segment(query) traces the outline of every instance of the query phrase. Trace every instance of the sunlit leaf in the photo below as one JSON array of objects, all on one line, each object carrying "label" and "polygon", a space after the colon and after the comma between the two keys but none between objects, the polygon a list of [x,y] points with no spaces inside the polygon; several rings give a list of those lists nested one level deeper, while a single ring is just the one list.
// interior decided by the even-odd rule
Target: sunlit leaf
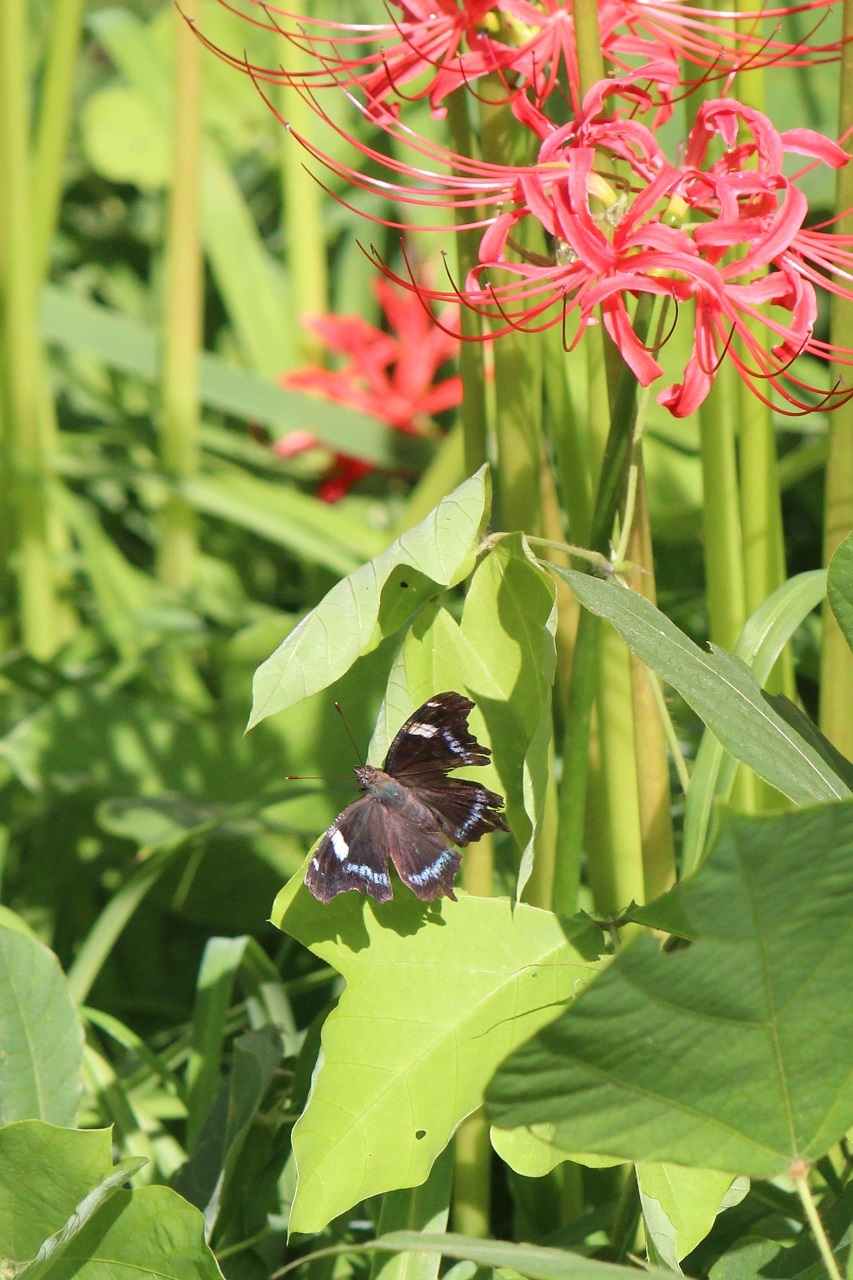
[{"label": "sunlit leaf", "polygon": [[555,1143],[640,1160],[660,1160],[758,1177],[774,1177],[796,1159],[816,1160],[853,1124],[853,1006],[849,999],[853,965],[853,802],[816,807],[767,819],[729,818],[701,871],[660,900],[673,902],[695,944],[667,954],[647,935],[630,944],[572,1008],[504,1063],[487,1094],[491,1119],[505,1128],[545,1121],[555,1124]]},{"label": "sunlit leaf", "polygon": [[421,903],[401,887],[392,902],[379,906],[355,893],[343,893],[325,907],[295,878],[282,892],[273,911],[274,922],[344,974],[348,987],[323,1027],[321,1064],[314,1077],[308,1104],[294,1131],[293,1144],[300,1178],[290,1228],[302,1232],[316,1231],[366,1196],[421,1183],[461,1120],[480,1105],[485,1084],[508,1049],[545,1022],[589,979],[599,934],[545,912],[504,900],[461,896],[458,902]]},{"label": "sunlit leaf", "polygon": [[40,943],[18,931],[0,927],[0,1043],[3,1055],[3,1068],[0,1072],[0,1123],[40,1119],[59,1125],[74,1124],[80,1092],[80,1071],[83,1049],[83,1031],[63,973],[56,956]]},{"label": "sunlit leaf", "polygon": [[21,1262],[32,1259],[48,1235],[60,1230],[80,1202],[112,1170],[111,1131],[107,1129],[83,1131],[57,1127],[40,1121],[23,1121],[0,1128],[0,1256]]},{"label": "sunlit leaf", "polygon": [[836,550],[830,562],[828,573],[828,597],[834,614],[850,648],[853,649],[853,533],[851,533]]},{"label": "sunlit leaf", "polygon": [[573,571],[556,568],[587,608],[612,623],[633,653],[677,689],[731,754],[751,767],[756,773],[798,803],[842,798],[850,794],[850,789],[827,761],[768,704],[752,671],[743,660],[713,645],[711,653],[703,651],[647,600],[621,586]]},{"label": "sunlit leaf", "polygon": [[481,532],[489,511],[490,483],[486,466],[442,500],[426,519],[400,537],[387,550],[337,584],[299,624],[255,674],[250,727],[334,682],[351,667],[359,656],[375,648],[384,637],[392,634],[431,596],[465,578],[473,566]]}]

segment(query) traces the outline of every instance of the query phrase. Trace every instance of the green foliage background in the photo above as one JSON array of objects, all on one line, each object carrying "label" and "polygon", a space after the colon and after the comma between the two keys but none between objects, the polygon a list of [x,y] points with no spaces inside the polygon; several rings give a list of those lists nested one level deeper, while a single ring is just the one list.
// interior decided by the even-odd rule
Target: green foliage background
[{"label": "green foliage background", "polygon": [[[205,272],[197,460],[177,477],[163,459],[168,210],[174,167],[177,11],[158,0],[83,6],[80,15],[34,0],[16,65],[25,85],[27,164],[35,229],[52,179],[62,195],[43,265],[35,251],[20,299],[12,259],[3,256],[3,500],[45,514],[38,547],[3,524],[0,747],[0,1257],[14,1275],[97,1278],[129,1271],[255,1280],[296,1262],[316,1280],[410,1280],[625,1276],[643,1251],[651,1273],[727,1277],[822,1274],[794,1175],[805,1160],[840,1264],[850,1250],[850,1022],[853,765],[815,727],[821,648],[824,416],[776,423],[789,575],[755,610],[732,651],[708,647],[700,428],[652,409],[644,448],[659,608],[615,582],[544,561],[507,516],[506,488],[487,466],[466,476],[454,421],[427,438],[398,435],[363,413],[281,389],[276,378],[312,358],[299,315],[295,233],[286,216],[288,138],[248,79],[205,54],[199,238]],[[567,590],[664,681],[678,745],[692,768],[689,794],[672,805],[681,879],[668,893],[601,921],[590,876],[569,913],[552,910],[542,852],[557,847],[559,774],[566,709],[560,628]],[[494,750],[486,783],[505,794],[511,832],[494,846],[494,893],[424,906],[401,892],[382,910],[350,893],[322,908],[300,883],[304,860],[346,794],[286,774],[349,778],[353,753],[332,705],[339,699],[354,737],[378,764],[401,721],[430,694],[454,686],[474,697],[473,731]],[[328,268],[327,309],[379,322],[360,221],[330,198],[318,224]],[[774,122],[833,130],[839,77],[829,68],[778,73]],[[211,42],[275,64],[279,43],[212,1],[202,9]],[[545,376],[554,455],[566,446],[553,421],[585,422],[592,405],[583,366],[560,376]],[[165,521],[177,501],[196,537],[190,585],[180,588],[161,571]],[[853,640],[853,540],[846,538],[828,568],[828,599],[848,648]],[[343,450],[377,468],[335,507],[314,497],[330,454]],[[52,59],[74,35],[68,135],[48,109]],[[297,427],[312,431],[322,448],[285,462],[268,445]],[[797,704],[763,688],[784,650],[796,671]],[[743,799],[745,776],[763,799],[748,817],[728,817],[717,802]],[[34,545],[49,581],[41,598],[20,589]],[[4,174],[14,179],[14,102],[3,103]],[[55,172],[33,158],[54,128],[60,152]],[[334,108],[346,129],[370,131],[342,97]],[[341,20],[369,20],[368,4],[339,0]],[[370,229],[389,261],[400,251],[393,232]],[[409,123],[439,137],[440,126],[419,105]],[[828,213],[833,193],[812,180],[815,214]],[[361,213],[389,214],[376,195],[352,197]],[[29,393],[14,373],[29,360]]]}]

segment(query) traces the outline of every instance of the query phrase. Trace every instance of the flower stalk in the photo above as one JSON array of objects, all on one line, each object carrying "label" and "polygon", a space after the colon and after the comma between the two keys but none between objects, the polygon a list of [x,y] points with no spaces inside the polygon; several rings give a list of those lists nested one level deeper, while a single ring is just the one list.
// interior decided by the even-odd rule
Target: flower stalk
[{"label": "flower stalk", "polygon": [[161,514],[157,563],[160,580],[180,593],[190,592],[195,583],[197,543],[195,510],[180,491],[182,482],[192,477],[198,467],[200,411],[198,386],[203,317],[203,263],[200,239],[200,185],[202,134],[202,49],[188,22],[196,16],[196,4],[185,4],[183,15],[175,12],[176,70],[173,122],[173,155],[166,251],[166,287],[163,332],[163,397],[160,449],[162,466],[171,487]]},{"label": "flower stalk", "polygon": [[[845,756],[853,759],[853,655],[827,602],[823,612],[824,633],[821,666],[820,722],[822,730]],[[837,547],[853,528],[853,401],[847,401],[829,419],[829,446],[824,503],[824,563],[828,564]],[[853,0],[844,0],[842,34],[845,41],[842,52],[839,107],[840,128],[845,130],[853,119]],[[853,164],[847,164],[837,175],[836,207],[840,216],[839,234],[853,236]],[[834,295],[830,314],[832,341],[842,347],[853,347],[853,308],[847,300]],[[850,370],[838,365],[833,372],[834,377],[850,383]],[[845,148],[850,152],[851,144],[848,138]]]},{"label": "flower stalk", "polygon": [[31,188],[27,70],[29,63],[27,20],[28,8],[24,0],[5,0],[0,7],[0,187],[5,192],[0,211],[2,254],[2,300],[5,343],[3,370],[3,424],[5,435],[5,460],[2,495],[11,519],[4,529],[3,565],[13,563],[19,610],[21,643],[28,652],[41,659],[50,658],[61,640],[50,534],[49,461],[42,407],[42,356],[37,327],[37,295],[30,199]]}]

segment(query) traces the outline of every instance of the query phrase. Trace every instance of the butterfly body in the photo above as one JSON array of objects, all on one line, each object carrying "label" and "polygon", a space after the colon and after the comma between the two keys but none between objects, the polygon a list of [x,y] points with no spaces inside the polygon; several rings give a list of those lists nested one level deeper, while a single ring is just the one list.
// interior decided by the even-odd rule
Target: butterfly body
[{"label": "butterfly body", "polygon": [[467,729],[467,717],[474,704],[462,695],[452,692],[435,695],[408,719],[393,740],[383,770],[366,764],[354,771],[364,794],[338,816],[325,834],[309,864],[305,882],[317,899],[325,903],[342,891],[356,889],[383,903],[394,896],[388,869],[389,858],[404,883],[421,899],[428,902],[443,894],[455,899],[453,883],[462,858],[448,843],[464,846],[491,830],[506,829],[502,797],[475,782],[446,776],[455,767],[487,764],[491,754]]}]

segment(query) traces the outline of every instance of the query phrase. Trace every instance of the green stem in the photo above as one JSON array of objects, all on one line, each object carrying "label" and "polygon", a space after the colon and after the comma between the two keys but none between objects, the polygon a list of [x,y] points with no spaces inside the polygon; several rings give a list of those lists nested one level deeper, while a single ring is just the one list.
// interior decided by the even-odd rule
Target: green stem
[{"label": "green stem", "polygon": [[735,430],[735,407],[731,399],[731,371],[726,367],[721,369],[698,413],[703,484],[702,515],[706,586],[710,623],[710,638],[716,644],[733,652],[746,618],[743,549],[739,501]]},{"label": "green stem", "polygon": [[828,1274],[831,1280],[842,1280],[839,1268],[819,1215],[810,1187],[806,1168],[799,1168],[791,1171],[791,1176],[807,1217],[811,1229]]},{"label": "green stem", "polygon": [[49,43],[40,96],[36,136],[32,210],[33,216],[33,263],[35,279],[41,282],[47,273],[51,245],[56,226],[63,185],[63,171],[72,112],[74,82],[81,36],[84,0],[63,0],[52,8],[48,35]]},{"label": "green stem", "polygon": [[463,1120],[455,1136],[454,1194],[452,1212],[453,1230],[463,1235],[486,1239],[490,1234],[491,1173],[491,1146],[489,1138],[489,1126],[481,1109]]},{"label": "green stem", "polygon": [[[600,619],[582,609],[575,644],[571,682],[566,707],[562,776],[559,800],[559,854],[554,877],[554,909],[570,915],[576,910],[582,852],[586,822],[587,786],[593,706],[596,695],[601,633]],[[624,367],[612,400],[610,427],[604,449],[590,531],[590,547],[608,557],[610,538],[624,482],[626,463],[633,435],[636,381],[628,369]],[[596,872],[603,892],[618,892],[624,878],[613,862],[619,853],[611,847],[610,865]],[[633,324],[641,342],[646,338],[651,318],[652,300],[639,300]],[[618,778],[609,789],[616,810],[620,803]],[[632,882],[636,880],[636,867],[625,875]],[[625,708],[613,708],[617,722]],[[611,766],[616,767],[616,752],[610,751]],[[627,790],[629,784],[623,780],[621,785]]]},{"label": "green stem", "polygon": [[[822,730],[846,757],[853,758],[853,656],[828,603],[823,611],[824,629],[821,674],[820,722]],[[829,456],[826,471],[824,526],[824,563],[828,564],[837,547],[853,527],[853,402],[847,401],[829,415]],[[853,0],[845,0],[843,11],[843,37],[839,108],[843,129],[853,117]],[[842,348],[853,349],[853,308],[848,301],[833,295],[830,312],[832,341]],[[837,171],[836,209],[841,213],[853,208],[853,163]],[[839,234],[853,235],[853,214],[847,213],[837,226]],[[838,365],[833,374],[843,382],[848,380],[850,370]]]},{"label": "green stem", "polygon": [[[472,309],[463,306],[460,310],[460,330],[462,337],[459,358],[459,366],[463,389],[463,397],[460,412],[464,442],[464,467],[466,475],[472,475],[487,459],[487,419],[485,374],[483,362],[483,346],[480,341],[481,319]],[[468,116],[469,96],[463,89],[449,95],[447,116],[452,148],[459,154],[474,157],[475,149]],[[457,230],[455,238],[457,249],[457,273],[460,286],[464,284],[468,272],[477,262],[479,237],[477,231]],[[469,222],[474,214],[470,209],[459,209],[455,213],[456,223]]]},{"label": "green stem", "polygon": [[[457,1131],[454,1144],[454,1173],[453,1218],[454,1229],[463,1234],[480,1238],[489,1236],[491,1208],[491,1148],[488,1125],[483,1110],[479,1109],[464,1120]],[[487,835],[470,847],[463,861],[462,884],[467,892],[479,896],[489,896],[493,893],[494,849],[492,835]]]},{"label": "green stem", "polygon": [[198,467],[200,410],[198,392],[199,361],[202,338],[202,256],[200,244],[200,181],[202,130],[202,47],[186,20],[195,16],[195,2],[184,3],[183,14],[175,12],[176,66],[173,123],[173,168],[167,239],[167,278],[164,327],[163,414],[160,442],[162,468],[177,488],[167,499],[161,518],[158,569],[161,580],[181,593],[194,586],[197,549],[195,511],[178,490],[182,481],[192,478]]},{"label": "green stem", "polygon": [[[659,716],[657,698],[660,694],[656,676],[632,653],[630,660],[634,739],[644,892],[646,901],[656,898],[669,889],[675,881],[675,853],[671,811],[671,797],[665,721]],[[630,557],[640,571],[632,574],[631,587],[654,605],[656,598],[652,542],[641,453],[637,459],[636,520],[631,521]],[[676,757],[681,760],[681,753],[676,744]],[[635,443],[635,452],[639,452],[642,446]]]},{"label": "green stem", "polygon": [[577,56],[581,95],[583,96],[593,84],[605,78],[605,69],[601,46],[600,30],[598,16],[598,6],[596,0],[575,0],[573,7]]},{"label": "green stem", "polygon": [[40,402],[42,370],[37,321],[37,294],[34,275],[30,192],[29,120],[27,71],[29,64],[26,0],[4,0],[0,7],[0,188],[4,192],[0,217],[4,242],[2,303],[5,338],[3,357],[4,422],[8,433],[3,491],[13,502],[12,534],[18,594],[21,639],[25,648],[37,657],[48,658],[58,645],[57,608],[49,531],[48,470]]},{"label": "green stem", "polygon": [[[496,504],[499,523],[503,528],[536,534],[540,526],[540,466],[542,446],[542,343],[530,334],[514,331],[504,335],[494,345],[494,422],[497,445]],[[521,163],[530,158],[521,152],[518,123],[508,107],[483,105],[481,109],[483,155],[485,160],[497,164]],[[526,219],[517,229],[517,237],[523,248],[541,252],[543,248],[541,228],[533,228],[531,219]]]}]

